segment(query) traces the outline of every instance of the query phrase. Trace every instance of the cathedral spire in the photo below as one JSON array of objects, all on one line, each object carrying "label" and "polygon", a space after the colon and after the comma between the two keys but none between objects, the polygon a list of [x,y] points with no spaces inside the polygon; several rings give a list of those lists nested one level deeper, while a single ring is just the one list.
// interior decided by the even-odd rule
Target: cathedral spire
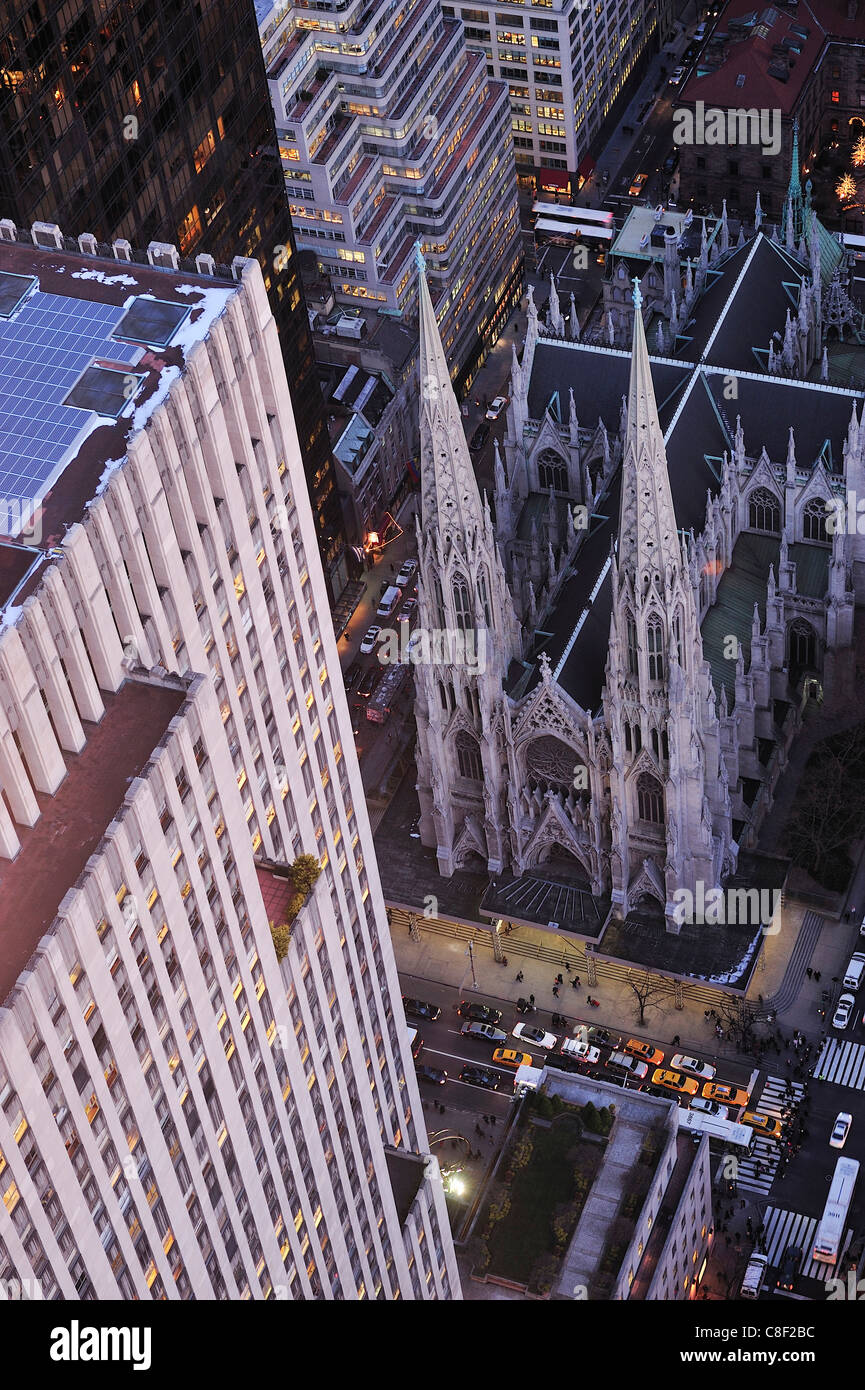
[{"label": "cathedral spire", "polygon": [[426,264],[419,241],[415,249],[419,283],[419,325],[420,331],[419,364],[421,395],[420,426],[421,454],[421,521],[423,531],[440,530],[453,536],[455,540],[473,530],[481,531],[483,527],[483,509],[443,348],[426,276]]},{"label": "cathedral spire", "polygon": [[662,590],[680,564],[680,554],[663,437],[658,417],[641,309],[642,296],[635,278],[633,298],[635,307],[626,432],[622,473],[618,560],[620,573],[631,572],[636,590],[644,590],[656,576]]}]

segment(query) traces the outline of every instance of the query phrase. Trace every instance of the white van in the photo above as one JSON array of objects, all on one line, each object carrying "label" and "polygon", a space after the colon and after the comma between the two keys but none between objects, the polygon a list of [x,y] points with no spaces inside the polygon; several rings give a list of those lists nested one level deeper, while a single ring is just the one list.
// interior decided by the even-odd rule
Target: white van
[{"label": "white van", "polygon": [[388,618],[392,616],[401,601],[402,595],[402,590],[394,585],[390,585],[384,592],[377,610],[377,616],[381,618]]},{"label": "white van", "polygon": [[740,1298],[757,1299],[765,1283],[768,1264],[768,1258],[767,1254],[753,1253],[745,1273],[740,1293]]},{"label": "white van", "polygon": [[856,991],[860,987],[865,969],[865,952],[856,952],[852,957],[848,965],[843,982],[843,989]]}]

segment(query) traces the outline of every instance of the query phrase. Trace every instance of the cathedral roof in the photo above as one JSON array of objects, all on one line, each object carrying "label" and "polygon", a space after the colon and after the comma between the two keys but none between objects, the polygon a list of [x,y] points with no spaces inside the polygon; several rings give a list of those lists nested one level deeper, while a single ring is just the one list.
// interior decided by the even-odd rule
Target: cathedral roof
[{"label": "cathedral roof", "polygon": [[[783,336],[787,308],[795,313],[798,303],[799,287],[806,274],[804,267],[781,248],[761,234],[747,246],[740,249],[724,267],[724,281],[727,292],[713,323],[704,317],[703,324],[710,330],[700,355],[707,363],[726,367],[730,370],[765,371],[769,340],[774,332]],[[689,345],[681,354],[695,359],[694,348]],[[775,345],[780,349],[780,336]]]}]

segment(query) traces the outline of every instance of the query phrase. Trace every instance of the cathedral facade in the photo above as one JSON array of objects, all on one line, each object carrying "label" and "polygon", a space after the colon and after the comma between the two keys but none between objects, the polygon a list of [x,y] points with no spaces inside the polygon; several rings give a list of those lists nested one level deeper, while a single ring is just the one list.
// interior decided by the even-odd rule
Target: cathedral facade
[{"label": "cathedral facade", "polygon": [[422,843],[435,847],[440,874],[481,866],[491,875],[541,874],[610,901],[615,917],[649,910],[676,932],[676,890],[698,896],[722,885],[736,868],[740,846],[753,846],[805,691],[836,681],[852,648],[854,605],[865,597],[865,538],[828,521],[849,489],[865,497],[865,432],[854,391],[832,388],[818,378],[826,334],[822,305],[840,276],[833,244],[800,198],[783,227],[767,235],[760,222],[731,236],[725,213],[703,233],[697,266],[675,252],[676,235],[665,235],[663,263],[652,262],[632,284],[623,261],[616,263],[604,292],[616,314],[607,344],[581,342],[573,312],[569,331],[553,283],[544,321],[530,294],[523,360],[514,352],[504,448],[496,446],[493,507],[478,490],[422,269],[421,273],[421,514],[418,522],[420,623],[427,628],[478,629],[486,659],[473,667],[431,662],[416,666],[417,778]]}]

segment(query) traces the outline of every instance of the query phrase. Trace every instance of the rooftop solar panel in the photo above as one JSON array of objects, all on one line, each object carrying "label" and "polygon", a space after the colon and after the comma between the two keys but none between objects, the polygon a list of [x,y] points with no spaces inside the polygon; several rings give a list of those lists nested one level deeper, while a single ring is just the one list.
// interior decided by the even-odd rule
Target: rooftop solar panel
[{"label": "rooftop solar panel", "polygon": [[36,291],[25,301],[15,319],[0,321],[0,498],[10,513],[16,505],[26,515],[44,494],[68,459],[73,446],[92,418],[90,408],[77,408],[62,404],[95,357],[106,357],[132,365],[140,355],[140,348],[111,342],[111,333],[123,316],[123,307]]}]

